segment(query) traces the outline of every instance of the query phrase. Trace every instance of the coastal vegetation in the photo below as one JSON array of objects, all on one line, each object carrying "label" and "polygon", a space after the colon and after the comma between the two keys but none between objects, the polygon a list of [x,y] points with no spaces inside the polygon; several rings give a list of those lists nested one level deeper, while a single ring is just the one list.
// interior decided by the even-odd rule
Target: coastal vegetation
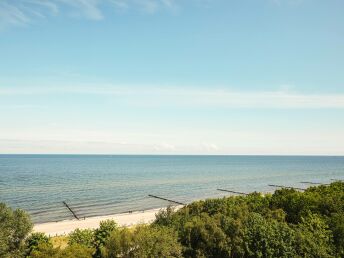
[{"label": "coastal vegetation", "polygon": [[246,196],[235,196],[194,202],[175,212],[171,206],[157,214],[155,221],[149,225],[140,225],[130,228],[119,227],[115,222],[110,220],[101,222],[97,230],[78,229],[69,234],[64,245],[55,246],[53,240],[41,233],[30,233],[32,225],[27,214],[20,210],[12,210],[4,204],[0,204],[0,257],[18,257],[43,258],[75,257],[79,258],[94,257],[100,258],[125,257],[325,257],[344,257],[344,182],[335,182],[329,185],[323,185],[309,188],[303,192],[292,189],[283,189],[277,190],[272,194],[253,193]]}]

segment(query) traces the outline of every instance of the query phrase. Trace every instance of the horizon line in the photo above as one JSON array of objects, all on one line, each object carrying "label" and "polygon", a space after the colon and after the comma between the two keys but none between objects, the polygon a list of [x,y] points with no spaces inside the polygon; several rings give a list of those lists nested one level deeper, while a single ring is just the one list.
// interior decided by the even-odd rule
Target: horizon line
[{"label": "horizon line", "polygon": [[344,157],[344,154],[337,155],[329,154],[152,154],[154,153],[146,154],[124,154],[126,153],[118,154],[120,153],[114,154],[109,154],[103,153],[105,154],[93,153],[95,154],[89,153],[36,153],[0,153],[0,156],[9,155],[7,156],[14,155],[35,155],[39,156],[48,155],[54,156],[52,155],[60,156],[64,155],[73,156],[266,156],[287,157],[298,157],[296,156],[303,157]]}]

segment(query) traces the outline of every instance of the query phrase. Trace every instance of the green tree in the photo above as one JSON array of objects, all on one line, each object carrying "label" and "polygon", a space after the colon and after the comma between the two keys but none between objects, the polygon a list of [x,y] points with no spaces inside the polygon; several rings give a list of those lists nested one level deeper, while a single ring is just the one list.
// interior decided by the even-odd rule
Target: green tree
[{"label": "green tree", "polygon": [[31,230],[33,226],[27,213],[19,209],[13,210],[5,205],[4,203],[0,203],[0,257],[19,257],[25,250],[25,239]]},{"label": "green tree", "polygon": [[148,226],[140,225],[133,230],[125,229],[119,229],[112,232],[110,237],[104,247],[103,252],[104,257],[109,258],[120,257],[131,258],[137,257],[144,258],[157,257],[155,258],[164,257],[181,257],[181,246],[178,242],[177,235],[173,230],[165,227]]},{"label": "green tree", "polygon": [[329,220],[329,222],[330,228],[333,234],[333,238],[335,246],[336,246],[337,252],[341,257],[344,257],[344,213],[342,212],[338,213],[334,213]]},{"label": "green tree", "polygon": [[314,214],[310,214],[306,217],[301,219],[301,223],[298,224],[296,230],[297,234],[296,235],[296,249],[298,254],[302,257],[327,258],[330,257],[334,257],[334,249],[332,239],[332,233],[329,229],[326,223],[322,220],[320,216]]},{"label": "green tree", "polygon": [[257,213],[251,213],[245,222],[245,232],[243,237],[245,245],[245,257],[284,257],[286,258],[291,257],[295,257],[296,254],[294,249],[295,247],[295,232],[285,223],[272,219],[266,219],[261,215]]},{"label": "green tree", "polygon": [[191,218],[188,222],[186,222],[182,230],[179,235],[181,242],[184,246],[184,255],[187,257],[230,257],[229,239],[226,235],[222,229],[218,220],[212,217],[205,213],[203,213],[199,216],[195,216]]}]

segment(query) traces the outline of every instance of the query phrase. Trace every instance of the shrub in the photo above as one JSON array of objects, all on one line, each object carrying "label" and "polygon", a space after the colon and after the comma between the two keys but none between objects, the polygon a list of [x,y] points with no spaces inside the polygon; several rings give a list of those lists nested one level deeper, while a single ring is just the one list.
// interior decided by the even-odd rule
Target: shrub
[{"label": "shrub", "polygon": [[112,232],[118,228],[117,223],[113,220],[106,220],[100,222],[100,226],[94,232],[94,245],[96,249],[95,257],[101,257],[101,250],[103,246],[109,237]]},{"label": "shrub", "polygon": [[39,244],[37,248],[33,250],[30,256],[30,258],[92,258],[92,255],[94,251],[94,249],[83,246],[84,245],[73,244],[69,246],[64,249],[57,248],[53,248],[52,245],[49,245],[45,243],[41,244]]},{"label": "shrub", "polygon": [[87,247],[92,248],[94,247],[95,241],[94,231],[90,229],[86,229],[80,230],[82,229],[77,229],[75,230],[69,234],[69,238],[68,243],[70,245],[77,244],[82,245]]},{"label": "shrub", "polygon": [[31,255],[30,254],[32,251],[37,249],[40,244],[44,244],[51,245],[50,240],[51,239],[44,234],[45,233],[38,232],[36,233],[32,233],[26,240],[27,251],[27,255]]}]

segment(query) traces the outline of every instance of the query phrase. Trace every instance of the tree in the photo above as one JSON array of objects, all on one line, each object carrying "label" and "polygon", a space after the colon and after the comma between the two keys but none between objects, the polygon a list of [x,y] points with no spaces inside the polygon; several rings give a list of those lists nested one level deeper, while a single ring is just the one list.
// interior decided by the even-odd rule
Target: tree
[{"label": "tree", "polygon": [[332,233],[329,229],[326,223],[322,220],[320,216],[314,214],[310,214],[306,217],[301,219],[301,223],[298,224],[296,230],[296,248],[297,252],[301,257],[305,257],[324,258],[334,257],[334,249],[332,239]]},{"label": "tree", "polygon": [[25,250],[25,246],[24,241],[26,237],[31,230],[33,226],[27,213],[19,209],[13,210],[5,205],[4,203],[0,203],[0,257],[13,257],[20,256]]},{"label": "tree", "polygon": [[286,257],[284,258],[297,256],[294,249],[295,245],[295,232],[285,223],[272,219],[266,219],[261,215],[257,213],[251,213],[245,222],[245,232],[243,237],[244,241],[245,249],[245,257]]},{"label": "tree", "polygon": [[335,246],[336,246],[337,252],[341,257],[344,257],[344,212],[339,212],[341,213],[334,213],[329,219],[329,225],[331,230],[333,234],[333,238]]},{"label": "tree", "polygon": [[182,230],[179,235],[181,242],[184,246],[184,255],[187,257],[230,257],[229,239],[223,231],[218,220],[216,218],[210,217],[207,213],[203,213],[199,216],[195,216],[191,218],[188,222],[186,222]]},{"label": "tree", "polygon": [[132,230],[130,230],[125,228],[116,230],[112,232],[110,237],[104,247],[103,252],[104,257],[108,258],[119,257],[131,258],[138,257],[142,258],[157,257],[181,257],[181,246],[178,242],[177,235],[173,230],[165,227],[147,226],[141,225]]}]

